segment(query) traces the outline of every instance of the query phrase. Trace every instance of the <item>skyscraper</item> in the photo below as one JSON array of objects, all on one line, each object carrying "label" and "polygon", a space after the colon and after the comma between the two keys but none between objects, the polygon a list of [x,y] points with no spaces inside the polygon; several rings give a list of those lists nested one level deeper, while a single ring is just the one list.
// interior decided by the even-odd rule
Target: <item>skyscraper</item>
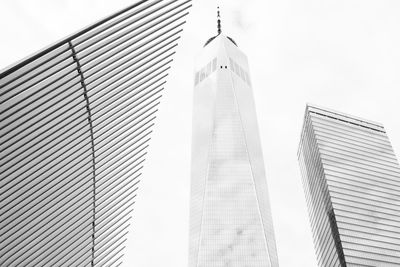
[{"label": "skyscraper", "polygon": [[191,1],[181,0],[166,1],[156,0],[142,0],[80,31],[0,72],[0,241],[0,266],[116,266],[121,264],[134,203],[155,117],[171,63]]},{"label": "skyscraper", "polygon": [[207,41],[197,63],[195,73],[191,181],[190,241],[189,258],[189,267],[206,266],[278,266],[278,262],[266,180],[262,153],[247,59],[237,46],[233,39],[221,33],[220,22],[218,19],[218,35]]},{"label": "skyscraper", "polygon": [[400,168],[384,128],[381,124],[311,105],[307,105],[306,109],[298,155],[309,213],[315,248],[319,266],[323,267],[330,266],[400,266]]}]

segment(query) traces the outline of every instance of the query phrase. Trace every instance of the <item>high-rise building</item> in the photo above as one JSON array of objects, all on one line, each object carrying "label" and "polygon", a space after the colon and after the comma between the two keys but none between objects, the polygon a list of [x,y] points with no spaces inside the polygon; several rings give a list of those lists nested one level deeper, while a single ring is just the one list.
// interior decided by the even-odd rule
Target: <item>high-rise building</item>
[{"label": "high-rise building", "polygon": [[132,210],[155,117],[172,59],[191,1],[179,0],[166,1],[156,0],[146,1],[142,0],[121,11],[86,28],[0,72],[0,266],[116,266],[121,263]]},{"label": "high-rise building", "polygon": [[308,105],[306,109],[298,155],[309,213],[315,248],[319,266],[323,267],[330,266],[400,266],[400,168],[384,128],[381,124],[312,105]]},{"label": "high-rise building", "polygon": [[207,41],[201,54],[198,58],[195,72],[191,180],[190,234],[189,267],[232,266],[278,266],[277,254],[262,152],[247,59],[237,46],[233,39],[222,34],[219,22],[218,35]]}]

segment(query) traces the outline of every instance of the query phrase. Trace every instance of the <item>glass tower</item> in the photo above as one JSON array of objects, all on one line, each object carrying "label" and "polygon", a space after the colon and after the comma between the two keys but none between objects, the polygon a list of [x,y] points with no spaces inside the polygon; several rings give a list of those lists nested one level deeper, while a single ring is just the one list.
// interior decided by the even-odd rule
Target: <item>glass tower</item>
[{"label": "glass tower", "polygon": [[308,105],[306,109],[298,155],[303,181],[318,262],[320,267],[331,266],[400,266],[400,168],[386,133],[384,127],[380,124],[315,106]]},{"label": "glass tower", "polygon": [[246,56],[240,51],[232,39],[219,32],[218,35],[210,39],[206,44],[196,66],[194,96],[192,154],[191,184],[190,240],[189,267],[200,266],[278,266],[278,262],[269,201],[268,192],[256,115]]}]

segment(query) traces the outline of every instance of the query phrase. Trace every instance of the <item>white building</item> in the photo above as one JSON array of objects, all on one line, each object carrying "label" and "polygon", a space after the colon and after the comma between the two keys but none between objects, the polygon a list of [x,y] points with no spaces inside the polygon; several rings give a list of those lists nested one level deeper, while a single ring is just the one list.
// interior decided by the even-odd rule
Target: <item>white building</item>
[{"label": "white building", "polygon": [[189,266],[241,266],[278,266],[278,262],[262,152],[247,59],[231,38],[221,33],[219,24],[218,35],[210,39],[206,44],[196,64],[195,77],[193,120],[191,187],[190,236]]}]

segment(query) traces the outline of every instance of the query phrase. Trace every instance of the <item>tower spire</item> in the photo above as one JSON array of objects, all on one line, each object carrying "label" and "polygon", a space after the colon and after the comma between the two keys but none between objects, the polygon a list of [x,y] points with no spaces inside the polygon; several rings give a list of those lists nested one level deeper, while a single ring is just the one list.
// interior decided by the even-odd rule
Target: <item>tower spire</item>
[{"label": "tower spire", "polygon": [[220,16],[219,5],[217,8],[217,27],[218,35],[221,34],[222,30],[221,29],[221,23]]}]

